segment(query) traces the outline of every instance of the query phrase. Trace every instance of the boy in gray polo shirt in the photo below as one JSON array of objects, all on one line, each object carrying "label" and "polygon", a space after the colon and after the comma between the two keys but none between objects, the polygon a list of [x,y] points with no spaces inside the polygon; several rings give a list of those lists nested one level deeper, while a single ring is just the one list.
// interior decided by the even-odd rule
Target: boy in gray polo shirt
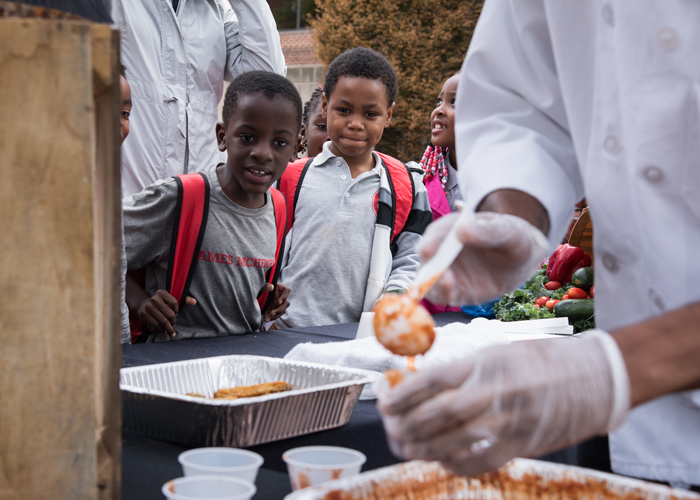
[{"label": "boy in gray polo shirt", "polygon": [[422,172],[403,171],[404,176],[410,176],[412,195],[409,214],[402,231],[391,244],[391,228],[378,218],[378,205],[397,203],[394,189],[383,160],[373,149],[390,123],[397,87],[395,70],[384,56],[370,49],[356,48],[339,55],[329,66],[324,86],[322,108],[330,141],[325,143],[321,154],[313,159],[304,176],[294,210],[293,226],[287,237],[281,279],[291,287],[289,310],[274,324],[279,328],[288,328],[358,321],[362,312],[370,310],[383,292],[408,288],[419,265],[418,255],[415,249],[427,224],[432,220],[427,194],[422,182]]},{"label": "boy in gray polo shirt", "polygon": [[[263,317],[256,299],[260,291],[270,291],[272,285],[266,284],[265,273],[274,266],[277,235],[274,210],[269,189],[282,174],[298,148],[302,109],[299,94],[289,81],[273,73],[257,71],[243,74],[231,83],[226,93],[222,123],[217,124],[216,131],[219,149],[227,152],[227,163],[212,166],[205,171],[209,185],[209,213],[185,308],[179,310],[177,301],[166,290],[166,278],[177,200],[177,186],[174,178],[161,180],[123,201],[126,252],[129,271],[146,267],[145,290],[131,276],[127,276],[126,302],[131,312],[152,330],[149,340],[201,338],[247,333],[260,328]],[[265,319],[276,319],[288,306],[288,288],[278,284],[271,308]]]}]

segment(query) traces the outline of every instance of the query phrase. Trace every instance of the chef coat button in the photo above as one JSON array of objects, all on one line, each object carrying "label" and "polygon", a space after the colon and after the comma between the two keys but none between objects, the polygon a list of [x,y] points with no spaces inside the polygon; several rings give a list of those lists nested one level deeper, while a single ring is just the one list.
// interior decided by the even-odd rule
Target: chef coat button
[{"label": "chef coat button", "polygon": [[613,136],[610,136],[606,137],[603,144],[606,151],[612,154],[612,153],[616,153],[618,149],[618,140]]},{"label": "chef coat button", "polygon": [[644,169],[643,176],[651,183],[656,184],[661,183],[664,179],[664,175],[663,171],[659,168],[655,166],[650,166]]},{"label": "chef coat button", "polygon": [[649,296],[654,304],[661,310],[665,310],[665,305],[662,299],[656,292],[654,289],[650,289],[649,292]]},{"label": "chef coat button", "polygon": [[605,268],[612,273],[616,273],[619,269],[618,261],[614,256],[606,252],[603,256],[602,261]]},{"label": "chef coat button", "polygon": [[658,31],[657,36],[657,42],[662,49],[670,50],[674,49],[676,45],[677,37],[676,31],[672,28],[668,27],[664,27]]},{"label": "chef coat button", "polygon": [[344,196],[347,198],[351,195],[350,194],[349,192],[345,192]]},{"label": "chef coat button", "polygon": [[607,4],[603,7],[602,11],[602,15],[603,19],[608,26],[613,27],[614,25],[614,17],[612,7],[608,4]]},{"label": "chef coat button", "polygon": [[345,175],[341,175],[341,180],[346,180],[347,176]]}]

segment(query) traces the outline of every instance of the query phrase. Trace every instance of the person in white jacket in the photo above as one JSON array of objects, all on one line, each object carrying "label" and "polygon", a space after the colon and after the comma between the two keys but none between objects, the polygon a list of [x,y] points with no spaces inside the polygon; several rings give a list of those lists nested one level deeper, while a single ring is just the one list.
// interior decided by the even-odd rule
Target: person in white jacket
[{"label": "person in white jacket", "polygon": [[223,94],[223,85],[245,71],[264,70],[284,75],[286,68],[274,19],[266,0],[192,0],[115,0],[112,11],[115,24],[121,35],[121,60],[128,72],[134,110],[129,120],[133,136],[122,146],[122,197],[137,193],[157,180],[180,174],[202,170],[223,160],[217,148],[215,128],[218,118],[217,106]]},{"label": "person in white jacket", "polygon": [[[456,303],[477,303],[518,287],[564,236],[575,203],[586,195],[594,225],[597,330],[574,339],[523,342],[487,350],[449,366],[411,376],[380,400],[394,450],[408,458],[437,459],[458,472],[471,475],[497,467],[515,456],[538,456],[610,431],[611,468],[618,473],[689,487],[700,485],[700,390],[700,357],[700,48],[700,3],[675,0],[609,0],[563,2],[559,0],[487,0],[462,69],[457,101],[456,149],[460,170],[460,185],[468,209],[477,211],[474,218],[457,229],[465,248],[439,285],[436,298]],[[429,227],[424,236],[423,259],[430,257],[456,219],[449,215]]]}]

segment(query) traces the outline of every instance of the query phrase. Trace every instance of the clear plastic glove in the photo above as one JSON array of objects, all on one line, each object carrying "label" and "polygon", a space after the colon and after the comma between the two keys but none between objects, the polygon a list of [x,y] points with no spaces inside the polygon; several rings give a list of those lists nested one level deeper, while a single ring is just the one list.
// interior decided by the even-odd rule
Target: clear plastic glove
[{"label": "clear plastic glove", "polygon": [[438,460],[457,474],[472,476],[496,469],[514,457],[534,457],[566,447],[598,434],[605,433],[621,424],[630,406],[629,381],[622,356],[614,340],[605,332],[595,331],[574,339],[559,339],[521,342],[485,349],[470,357],[442,367],[409,375],[392,389],[378,393],[378,406],[383,418],[392,451],[407,459]]},{"label": "clear plastic glove", "polygon": [[[549,242],[542,232],[520,217],[489,212],[479,212],[456,231],[458,237],[465,247],[441,279],[426,296],[433,302],[453,305],[472,304],[479,304],[509,292],[519,287],[536,272],[542,261],[550,253]],[[458,213],[445,216],[428,226],[419,249],[421,258],[425,262],[430,259],[457,220]]]}]

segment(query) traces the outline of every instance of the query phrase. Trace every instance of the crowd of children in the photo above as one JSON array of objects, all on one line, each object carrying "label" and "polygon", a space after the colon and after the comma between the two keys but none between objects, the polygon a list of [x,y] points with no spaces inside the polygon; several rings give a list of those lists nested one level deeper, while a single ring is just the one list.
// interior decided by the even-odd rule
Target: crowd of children
[{"label": "crowd of children", "polygon": [[[454,106],[459,74],[446,80],[431,118],[431,144],[420,162],[403,163],[374,149],[390,123],[397,93],[397,73],[387,59],[376,51],[360,47],[341,54],[329,65],[325,81],[304,106],[294,85],[272,72],[250,71],[233,80],[225,95],[222,122],[216,125],[217,147],[228,156],[226,162],[208,167],[204,171],[160,180],[123,200],[124,296],[122,342],[144,342],[241,334],[262,329],[277,329],[354,322],[385,293],[401,293],[408,288],[420,264],[416,248],[428,223],[454,210],[461,197],[456,180]],[[122,140],[126,139],[131,105],[127,80],[122,78]],[[427,304],[435,312],[447,310],[447,306]]]}]

